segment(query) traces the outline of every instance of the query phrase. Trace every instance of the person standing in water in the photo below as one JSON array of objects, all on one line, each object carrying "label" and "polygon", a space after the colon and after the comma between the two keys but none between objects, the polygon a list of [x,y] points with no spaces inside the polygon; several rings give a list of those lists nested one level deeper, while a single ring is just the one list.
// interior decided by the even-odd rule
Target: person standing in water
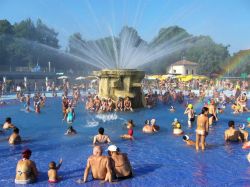
[{"label": "person standing in water", "polygon": [[66,111],[64,118],[65,121],[65,118],[67,122],[70,126],[72,124],[75,118],[75,114],[74,110],[71,106],[70,104]]},{"label": "person standing in water", "polygon": [[185,112],[183,113],[188,115],[188,127],[190,127],[191,129],[192,125],[192,124],[195,120],[195,114],[193,109],[193,105],[192,104],[188,104],[188,106],[185,111]]},{"label": "person standing in water", "polygon": [[208,113],[208,109],[207,107],[203,107],[202,110],[201,114],[198,116],[197,120],[196,137],[196,149],[198,152],[199,148],[200,143],[201,145],[202,150],[205,150],[205,139],[208,134],[209,128]]}]

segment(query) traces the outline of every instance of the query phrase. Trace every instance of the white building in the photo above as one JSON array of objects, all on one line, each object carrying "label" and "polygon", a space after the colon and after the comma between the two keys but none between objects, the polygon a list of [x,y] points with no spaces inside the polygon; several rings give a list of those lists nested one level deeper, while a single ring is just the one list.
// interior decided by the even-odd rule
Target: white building
[{"label": "white building", "polygon": [[197,70],[198,64],[190,61],[188,61],[184,59],[180,61],[178,61],[170,66],[169,68],[168,66],[167,73],[170,74],[187,75],[191,74],[193,75],[197,74]]}]

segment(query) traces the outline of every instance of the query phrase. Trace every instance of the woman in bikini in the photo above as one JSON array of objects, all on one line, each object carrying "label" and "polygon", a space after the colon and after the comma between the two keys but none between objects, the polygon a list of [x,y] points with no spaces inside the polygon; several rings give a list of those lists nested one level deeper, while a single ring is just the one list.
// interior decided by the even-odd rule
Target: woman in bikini
[{"label": "woman in bikini", "polygon": [[202,113],[198,116],[197,120],[196,137],[196,149],[198,152],[200,143],[201,145],[202,150],[205,150],[205,139],[208,134],[209,128],[209,123],[207,115],[208,115],[208,109],[207,107],[203,107],[202,109]]},{"label": "woman in bikini", "polygon": [[17,184],[27,184],[35,182],[36,178],[37,180],[38,173],[35,162],[34,162],[31,160],[28,159],[30,158],[32,151],[28,149],[27,149],[22,152],[22,159],[18,161],[16,169],[16,173],[15,182]]}]

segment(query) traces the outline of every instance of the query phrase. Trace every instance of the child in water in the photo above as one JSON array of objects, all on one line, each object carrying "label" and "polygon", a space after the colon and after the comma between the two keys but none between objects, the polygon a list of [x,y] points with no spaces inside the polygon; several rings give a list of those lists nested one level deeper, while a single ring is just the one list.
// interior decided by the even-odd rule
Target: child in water
[{"label": "child in water", "polygon": [[57,183],[60,179],[60,178],[57,174],[57,172],[61,166],[63,161],[64,160],[60,159],[59,163],[56,167],[56,163],[53,161],[49,163],[48,178],[49,178],[48,181],[50,183]]},{"label": "child in water", "polygon": [[191,146],[195,146],[195,142],[192,140],[190,140],[188,135],[184,135],[183,137],[183,141],[186,142],[187,145]]}]

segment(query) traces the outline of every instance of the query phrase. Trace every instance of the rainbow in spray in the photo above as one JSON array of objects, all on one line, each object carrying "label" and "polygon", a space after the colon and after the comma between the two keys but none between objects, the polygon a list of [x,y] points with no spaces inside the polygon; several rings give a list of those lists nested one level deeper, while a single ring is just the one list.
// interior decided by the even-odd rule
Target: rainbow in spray
[{"label": "rainbow in spray", "polygon": [[247,50],[242,50],[236,54],[233,58],[231,58],[227,64],[223,67],[223,71],[222,74],[220,74],[219,78],[224,76],[228,73],[232,72],[234,70],[243,63],[246,63],[248,59],[249,62],[247,63],[250,63],[250,49]]}]

